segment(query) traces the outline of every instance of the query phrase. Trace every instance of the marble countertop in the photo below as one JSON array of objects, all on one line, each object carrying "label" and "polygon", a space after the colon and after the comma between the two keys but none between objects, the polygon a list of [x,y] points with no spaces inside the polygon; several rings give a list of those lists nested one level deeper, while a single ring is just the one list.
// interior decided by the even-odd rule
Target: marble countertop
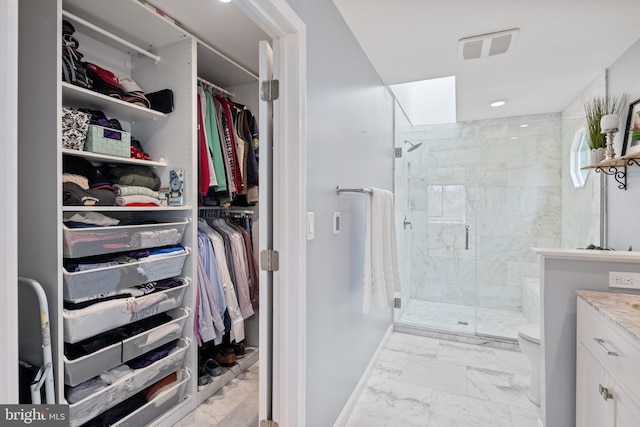
[{"label": "marble countertop", "polygon": [[621,330],[625,331],[627,335],[639,342],[640,342],[640,294],[633,294],[593,291],[578,290],[578,296],[584,300],[598,311],[613,321]]},{"label": "marble countertop", "polygon": [[558,259],[594,261],[615,262],[629,262],[636,263],[640,261],[640,251],[624,251],[602,250],[568,249],[546,248],[532,248],[535,253],[540,256],[553,259]]}]

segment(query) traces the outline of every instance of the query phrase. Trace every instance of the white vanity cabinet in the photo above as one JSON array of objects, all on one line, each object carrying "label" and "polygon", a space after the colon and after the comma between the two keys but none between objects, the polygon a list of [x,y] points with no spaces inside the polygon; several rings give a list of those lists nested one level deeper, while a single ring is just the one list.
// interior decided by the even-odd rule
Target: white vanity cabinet
[{"label": "white vanity cabinet", "polygon": [[640,300],[640,296],[632,295],[615,294],[604,292],[579,291],[577,306],[576,396],[576,427],[640,427],[640,338],[616,320],[621,319],[632,324],[634,320],[631,316],[636,316],[636,321],[640,323],[640,311],[635,310],[629,298]]}]

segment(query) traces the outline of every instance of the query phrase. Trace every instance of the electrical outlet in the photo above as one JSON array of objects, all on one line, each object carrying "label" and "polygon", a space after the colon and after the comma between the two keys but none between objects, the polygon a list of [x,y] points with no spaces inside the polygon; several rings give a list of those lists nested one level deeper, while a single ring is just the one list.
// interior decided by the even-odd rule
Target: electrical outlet
[{"label": "electrical outlet", "polygon": [[609,272],[609,287],[619,288],[634,289],[640,289],[640,273],[628,272]]}]

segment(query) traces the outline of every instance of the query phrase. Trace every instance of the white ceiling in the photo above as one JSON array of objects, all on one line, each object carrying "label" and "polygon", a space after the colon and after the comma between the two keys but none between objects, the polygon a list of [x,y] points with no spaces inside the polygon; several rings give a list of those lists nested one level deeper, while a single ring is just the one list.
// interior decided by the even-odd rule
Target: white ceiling
[{"label": "white ceiling", "polygon": [[[640,37],[640,0],[333,0],[385,84],[390,85],[455,75],[457,93],[456,104],[458,121],[514,116],[561,111]],[[182,23],[187,29],[209,45],[220,50],[251,71],[258,73],[258,41],[270,38],[234,5],[212,0],[150,0],[154,5]],[[521,29],[514,47],[508,54],[462,62],[458,60],[458,39],[512,28]],[[510,99],[505,107],[492,108],[487,105],[491,100]]]},{"label": "white ceiling", "polygon": [[[228,57],[253,73],[258,75],[259,41],[272,39],[232,3],[225,3],[215,0],[148,0],[147,2],[159,9],[177,21],[191,33],[210,46],[222,52]],[[223,86],[232,85],[237,82],[234,76],[223,76],[211,82]]]},{"label": "white ceiling", "polygon": [[[333,0],[385,84],[389,85],[455,75],[457,90],[457,120],[461,121],[562,111],[588,85],[629,48],[640,36],[640,1],[635,0]],[[503,55],[461,62],[458,58],[458,39],[505,30],[518,27],[520,31],[513,50]],[[489,108],[489,101],[504,98],[510,101],[505,107]]]}]

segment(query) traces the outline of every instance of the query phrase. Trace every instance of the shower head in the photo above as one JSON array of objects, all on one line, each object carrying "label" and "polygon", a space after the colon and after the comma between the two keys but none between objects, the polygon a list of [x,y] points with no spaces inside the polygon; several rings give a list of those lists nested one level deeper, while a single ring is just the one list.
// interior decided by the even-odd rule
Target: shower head
[{"label": "shower head", "polygon": [[409,152],[414,151],[422,145],[422,143],[413,144],[413,143],[407,140],[405,140],[404,143],[406,144],[408,143],[411,147],[406,151]]}]

